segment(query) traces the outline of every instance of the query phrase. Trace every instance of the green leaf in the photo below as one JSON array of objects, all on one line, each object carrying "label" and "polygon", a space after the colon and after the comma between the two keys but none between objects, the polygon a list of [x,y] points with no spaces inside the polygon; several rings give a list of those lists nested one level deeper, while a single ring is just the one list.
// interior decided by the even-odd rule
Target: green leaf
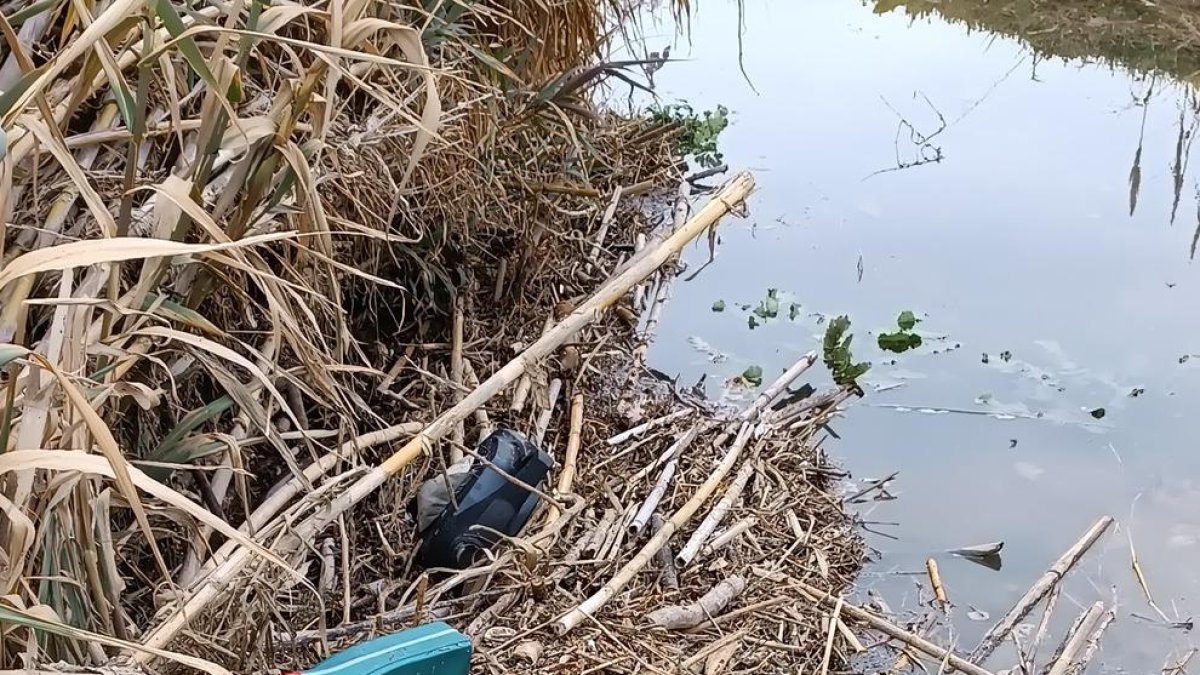
[{"label": "green leaf", "polygon": [[763,372],[761,366],[753,365],[746,368],[743,372],[741,376],[748,383],[756,387],[761,386],[763,379]]},{"label": "green leaf", "polygon": [[712,312],[723,312],[726,308],[726,304],[724,300],[716,300],[712,305]]},{"label": "green leaf", "polygon": [[922,337],[914,333],[903,331],[897,331],[893,333],[879,333],[877,340],[878,346],[883,350],[897,353],[901,353],[921,346],[922,342]]},{"label": "green leaf", "polygon": [[854,363],[850,347],[853,335],[848,333],[851,323],[847,316],[841,315],[828,322],[823,342],[823,354],[824,362],[836,384],[845,387],[856,387],[858,378],[864,375],[870,368],[870,364],[865,362]]},{"label": "green leaf", "polygon": [[177,44],[180,51],[192,69],[210,87],[214,88],[218,86],[217,80],[207,66],[206,60],[193,39],[189,37],[179,40],[186,29],[181,17],[170,0],[154,0],[151,5],[155,14],[162,22],[163,26],[173,39],[178,40]]},{"label": "green leaf", "polygon": [[911,310],[905,310],[898,315],[897,324],[901,330],[908,331],[913,329],[920,321]]},{"label": "green leaf", "polygon": [[1089,414],[1096,419],[1103,419],[1106,415],[1106,410],[1102,407],[1091,410]]},{"label": "green leaf", "polygon": [[795,303],[791,303],[789,307],[789,311],[788,316],[790,321],[795,321],[799,314],[800,306]]},{"label": "green leaf", "polygon": [[748,327],[752,330],[756,329],[761,324],[756,316],[752,314],[748,316]]}]

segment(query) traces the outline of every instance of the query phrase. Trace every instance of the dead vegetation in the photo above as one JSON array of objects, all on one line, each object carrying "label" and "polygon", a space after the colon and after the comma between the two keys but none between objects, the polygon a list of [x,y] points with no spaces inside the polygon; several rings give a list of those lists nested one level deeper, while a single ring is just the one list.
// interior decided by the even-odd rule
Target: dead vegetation
[{"label": "dead vegetation", "polygon": [[[679,405],[677,391],[644,377],[645,346],[635,324],[656,324],[679,249],[746,196],[753,182],[740,176],[729,192],[688,217],[688,200],[671,198],[679,180],[673,125],[616,116],[590,104],[596,86],[640,87],[640,63],[604,63],[607,44],[635,26],[639,2],[469,2],[292,4],[49,1],[1,2],[0,101],[4,154],[0,168],[0,353],[3,539],[0,668],[111,668],[112,658],[219,673],[306,666],[335,646],[443,614],[479,637],[480,667],[522,670],[536,657],[551,672],[586,672],[588,658],[612,659],[616,671],[720,655],[723,663],[813,661],[817,607],[793,595],[781,624],[776,591],[795,577],[835,593],[849,582],[861,558],[847,520],[826,491],[836,475],[811,441],[835,401],[797,402],[727,423],[712,410],[636,533],[626,516],[663,477],[655,460],[678,425],[611,447],[604,439]],[[560,463],[552,497],[525,538],[501,547],[492,563],[453,576],[423,575],[409,561],[415,538],[404,511],[415,487],[501,423],[540,437]],[[735,572],[745,583],[719,619],[690,627],[685,637],[630,628],[667,603],[686,605]],[[637,548],[688,536],[716,501],[728,509],[665,588]],[[611,592],[559,639],[548,622],[605,588]],[[754,473],[734,500],[724,479],[734,468]],[[668,8],[682,19],[689,3],[675,0]]]}]

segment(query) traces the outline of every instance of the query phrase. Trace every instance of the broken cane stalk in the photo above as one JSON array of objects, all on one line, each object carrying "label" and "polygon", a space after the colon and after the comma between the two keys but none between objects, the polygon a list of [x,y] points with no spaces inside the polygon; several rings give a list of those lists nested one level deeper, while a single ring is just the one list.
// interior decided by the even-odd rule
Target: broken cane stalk
[{"label": "broken cane stalk", "polygon": [[1007,637],[1015,627],[1061,580],[1079,560],[1104,533],[1113,522],[1112,516],[1103,516],[1066,552],[1053,564],[1016,603],[1010,611],[991,628],[967,658],[976,663],[983,663]]},{"label": "broken cane stalk", "polygon": [[556,623],[556,629],[561,635],[571,631],[587,618],[598,611],[641,571],[678,530],[685,526],[724,480],[737,462],[752,430],[752,421],[791,383],[815,362],[816,354],[812,351],[804,356],[761,394],[748,409],[739,416],[741,427],[734,441],[717,467],[691,498],[680,508],[628,563],[623,566],[606,584],[583,602],[563,615]]},{"label": "broken cane stalk", "polygon": [[[317,512],[296,524],[278,547],[288,551],[299,549],[302,541],[311,541],[315,535],[414,461],[431,453],[433,444],[446,436],[454,426],[524,374],[529,366],[543,360],[584,327],[596,321],[604,311],[699,235],[712,227],[736,205],[744,201],[753,190],[754,180],[749,172],[741,172],[728,183],[680,229],[648,250],[632,264],[610,279],[587,300],[463,399],[441,415],[401,448],[329,502],[315,506]],[[146,634],[143,644],[151,647],[167,644],[208,606],[236,587],[232,582],[254,559],[252,551],[239,545],[234,552],[226,559],[171,612],[166,613],[165,620]],[[677,526],[669,523],[663,530],[667,539]],[[140,652],[135,658],[145,663],[150,657]]]},{"label": "broken cane stalk", "polygon": [[631,522],[630,527],[631,533],[639,534],[649,521],[670,486],[675,473],[679,457],[686,448],[693,442],[700,432],[702,425],[696,424],[678,440],[673,444],[668,453],[670,457],[663,469],[654,487]]},{"label": "broken cane stalk", "polygon": [[[900,641],[922,653],[945,663],[948,667],[970,675],[992,675],[989,671],[956,655],[917,635],[854,605],[842,601],[842,614],[865,624],[889,637]],[[841,599],[793,578],[791,584],[813,600],[830,607],[835,606]]]},{"label": "broken cane stalk", "polygon": [[683,568],[689,564],[735,504],[754,472],[754,464],[747,462],[740,470],[722,497],[693,533],[676,557],[676,568]]}]

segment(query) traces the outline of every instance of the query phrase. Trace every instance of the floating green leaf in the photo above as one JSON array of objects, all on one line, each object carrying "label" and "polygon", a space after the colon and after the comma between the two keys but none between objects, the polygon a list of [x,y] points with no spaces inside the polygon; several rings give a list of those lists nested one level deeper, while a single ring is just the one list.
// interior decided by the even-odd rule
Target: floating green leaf
[{"label": "floating green leaf", "polygon": [[794,321],[798,318],[800,306],[795,303],[791,303],[789,307],[789,312],[788,314],[789,320]]},{"label": "floating green leaf", "polygon": [[747,321],[749,329],[753,330],[761,325],[759,321],[755,315],[752,314],[748,316],[748,321]]},{"label": "floating green leaf", "polygon": [[897,331],[893,333],[879,333],[877,341],[879,347],[884,350],[896,353],[902,353],[910,349],[914,349],[922,345],[922,340],[921,336],[911,332],[901,331]]},{"label": "floating green leaf", "polygon": [[741,376],[746,382],[756,387],[761,386],[763,379],[763,371],[761,367],[756,365],[751,365],[744,370]]},{"label": "floating green leaf", "polygon": [[712,312],[723,312],[726,308],[726,304],[724,300],[716,300],[712,305]]},{"label": "floating green leaf", "polygon": [[1102,407],[1091,410],[1089,414],[1096,419],[1103,419],[1106,415],[1106,410]]},{"label": "floating green leaf", "polygon": [[901,330],[908,331],[912,330],[920,321],[911,310],[905,310],[898,315],[897,324]]}]

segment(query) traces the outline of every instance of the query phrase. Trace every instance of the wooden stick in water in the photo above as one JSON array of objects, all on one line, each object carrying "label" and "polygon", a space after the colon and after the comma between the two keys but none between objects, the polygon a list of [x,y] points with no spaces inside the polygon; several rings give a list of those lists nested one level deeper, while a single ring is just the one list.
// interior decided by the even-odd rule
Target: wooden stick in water
[{"label": "wooden stick in water", "polygon": [[[956,655],[917,635],[854,605],[842,601],[841,612],[852,619],[866,624],[887,636],[896,639],[929,656],[945,662],[947,666],[969,675],[992,675],[989,671]],[[793,579],[790,584],[815,601],[830,607],[836,606],[840,599],[798,580]]]},{"label": "wooden stick in water", "polygon": [[968,656],[968,660],[975,663],[983,663],[1007,637],[1016,626],[1063,578],[1092,546],[1107,530],[1113,522],[1112,516],[1103,516],[1035,582],[1033,586],[1019,599],[1010,611],[987,632],[978,645]]},{"label": "wooden stick in water", "polygon": [[936,560],[932,557],[929,557],[926,562],[927,571],[933,590],[935,598],[943,612],[947,611],[949,604],[948,598],[941,580],[940,574]]},{"label": "wooden stick in water", "polygon": [[1067,636],[1060,654],[1049,670],[1049,675],[1065,675],[1072,663],[1084,648],[1097,625],[1104,611],[1104,604],[1098,601],[1086,610],[1074,631]]}]

